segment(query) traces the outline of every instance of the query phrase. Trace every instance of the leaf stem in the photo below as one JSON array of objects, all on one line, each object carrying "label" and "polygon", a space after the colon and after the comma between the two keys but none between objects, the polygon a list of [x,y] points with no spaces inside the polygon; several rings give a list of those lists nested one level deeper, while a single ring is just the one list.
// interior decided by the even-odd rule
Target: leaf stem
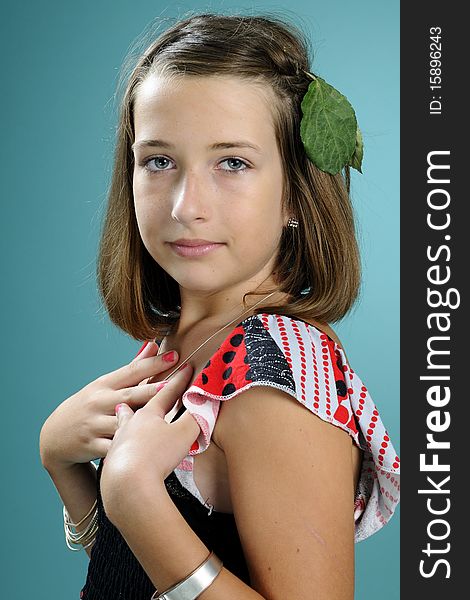
[{"label": "leaf stem", "polygon": [[304,70],[302,71],[310,78],[314,81],[316,80],[316,77],[312,74]]}]

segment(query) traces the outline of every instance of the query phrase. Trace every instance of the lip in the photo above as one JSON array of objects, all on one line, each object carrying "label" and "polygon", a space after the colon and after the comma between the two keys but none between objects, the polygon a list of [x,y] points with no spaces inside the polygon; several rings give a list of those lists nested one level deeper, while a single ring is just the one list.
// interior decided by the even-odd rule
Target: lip
[{"label": "lip", "polygon": [[194,257],[206,255],[225,245],[222,243],[201,239],[179,239],[173,242],[168,242],[173,251],[180,256],[185,257]]},{"label": "lip", "polygon": [[215,244],[218,242],[215,242],[203,239],[184,239],[182,238],[170,243],[171,244],[172,244],[180,246],[189,246],[191,247],[205,245]]}]

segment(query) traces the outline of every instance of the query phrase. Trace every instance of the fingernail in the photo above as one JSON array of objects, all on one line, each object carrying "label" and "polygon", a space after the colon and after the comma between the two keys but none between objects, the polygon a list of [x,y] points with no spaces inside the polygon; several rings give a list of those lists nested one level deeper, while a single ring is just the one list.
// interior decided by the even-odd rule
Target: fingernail
[{"label": "fingernail", "polygon": [[148,344],[147,340],[142,346],[138,352],[136,356],[140,355],[140,354],[145,348]]},{"label": "fingernail", "polygon": [[120,403],[116,405],[115,408],[115,413],[116,415],[122,406],[122,403]]},{"label": "fingernail", "polygon": [[181,370],[187,369],[190,365],[190,363],[185,363],[182,368]]},{"label": "fingernail", "polygon": [[176,352],[174,351],[168,351],[162,355],[162,360],[169,363],[174,361],[176,357]]},{"label": "fingernail", "polygon": [[168,382],[168,380],[163,380],[165,381],[158,382],[156,385],[156,392],[159,392]]}]

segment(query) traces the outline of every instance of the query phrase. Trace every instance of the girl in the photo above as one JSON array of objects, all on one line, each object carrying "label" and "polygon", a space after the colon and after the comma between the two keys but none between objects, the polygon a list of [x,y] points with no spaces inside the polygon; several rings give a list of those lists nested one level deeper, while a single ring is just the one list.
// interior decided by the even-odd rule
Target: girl
[{"label": "girl", "polygon": [[[40,455],[64,503],[64,524],[68,546],[85,547],[91,558],[82,599],[162,599],[280,598],[350,600],[354,594],[354,543],[374,533],[391,518],[399,498],[399,460],[369,393],[349,364],[343,347],[328,323],[341,319],[355,303],[359,284],[359,260],[349,193],[349,166],[360,166],[360,145],[354,117],[353,142],[335,170],[328,148],[338,142],[333,116],[331,130],[311,129],[323,117],[306,94],[311,89],[342,103],[344,97],[309,72],[307,41],[296,28],[275,18],[199,14],[178,22],[154,40],[139,58],[129,78],[121,106],[113,177],[99,254],[98,281],[111,320],[136,339],[148,340],[132,363],[100,377],[63,402],[42,425]],[[97,471],[92,460],[101,458]]]}]

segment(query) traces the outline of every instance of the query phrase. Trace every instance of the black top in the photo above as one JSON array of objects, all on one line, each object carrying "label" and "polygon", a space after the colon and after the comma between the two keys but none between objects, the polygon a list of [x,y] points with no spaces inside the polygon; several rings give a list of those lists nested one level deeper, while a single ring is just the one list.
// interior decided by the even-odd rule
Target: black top
[{"label": "black top", "polygon": [[[100,480],[103,463],[101,459],[97,472],[98,528],[96,540],[93,545],[85,584],[79,597],[88,600],[149,600],[154,592],[155,587],[132,552],[117,528],[110,522],[105,513],[100,492]],[[203,543],[221,559],[225,567],[249,586],[250,581],[247,567],[233,514],[214,511],[210,512],[180,482],[173,471],[165,480],[165,486],[174,503],[189,525]],[[186,409],[183,405],[173,419],[177,419]]]}]

